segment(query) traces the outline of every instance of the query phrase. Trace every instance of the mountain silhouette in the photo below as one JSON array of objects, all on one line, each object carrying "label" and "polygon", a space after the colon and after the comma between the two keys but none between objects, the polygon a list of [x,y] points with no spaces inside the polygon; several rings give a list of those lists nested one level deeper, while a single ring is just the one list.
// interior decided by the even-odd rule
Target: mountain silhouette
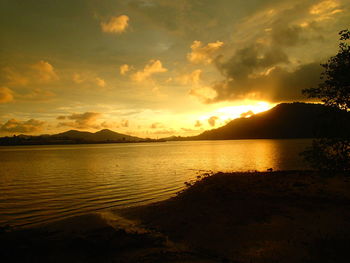
[{"label": "mountain silhouette", "polygon": [[131,136],[115,132],[108,129],[104,129],[94,133],[89,132],[85,132],[76,130],[72,130],[54,135],[52,135],[52,137],[57,138],[64,138],[81,140],[90,141],[102,142],[113,141],[139,141],[143,140],[143,139],[136,137]]},{"label": "mountain silhouette", "polygon": [[115,132],[107,129],[104,129],[94,133],[75,130],[70,130],[59,134],[34,136],[22,135],[0,138],[0,145],[30,145],[53,144],[71,144],[94,143],[112,143],[135,142],[153,142],[157,141],[210,140],[257,139],[309,138],[326,137],[346,137],[350,132],[350,112],[342,111],[338,109],[325,106],[321,104],[316,104],[295,102],[293,103],[282,103],[267,111],[252,116],[248,118],[241,118],[235,119],[224,126],[219,128],[206,131],[196,136],[188,137],[178,137],[174,136],[158,140],[152,139],[145,139]]},{"label": "mountain silhouette", "polygon": [[252,116],[248,118],[240,118],[233,120],[226,125],[222,127],[204,132],[200,135],[186,138],[192,140],[214,140],[237,139],[253,139],[274,138],[278,139],[285,138],[312,138],[326,136],[331,136],[336,137],[343,136],[350,132],[350,113],[333,108],[328,107],[321,104],[302,103],[297,102],[293,103],[282,103],[269,110]]},{"label": "mountain silhouette", "polygon": [[41,135],[37,136],[21,135],[10,137],[6,137],[0,138],[0,145],[35,145],[58,144],[78,144],[101,143],[112,143],[135,142],[144,142],[157,141],[150,139],[145,139],[128,135],[115,132],[107,129],[104,129],[94,133],[75,130],[70,130],[66,132],[61,133],[52,135]]}]

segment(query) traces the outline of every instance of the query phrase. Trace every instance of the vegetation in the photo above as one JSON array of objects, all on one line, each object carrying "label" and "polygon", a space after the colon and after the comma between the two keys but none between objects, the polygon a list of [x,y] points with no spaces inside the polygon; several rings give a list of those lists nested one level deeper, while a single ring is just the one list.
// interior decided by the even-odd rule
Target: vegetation
[{"label": "vegetation", "polygon": [[[350,47],[348,43],[346,43],[350,38],[350,30],[343,30],[339,32],[340,37],[340,41],[338,53],[329,59],[326,63],[320,65],[324,68],[324,72],[320,75],[323,82],[317,87],[304,90],[302,91],[310,98],[315,98],[320,99],[326,105],[349,112],[350,108]],[[328,124],[335,128],[342,132],[335,137],[334,134],[329,134],[318,139],[314,140],[312,147],[303,153],[306,160],[314,167],[325,170],[350,170],[350,131],[347,126],[347,118],[341,119],[335,122],[331,120]]]}]

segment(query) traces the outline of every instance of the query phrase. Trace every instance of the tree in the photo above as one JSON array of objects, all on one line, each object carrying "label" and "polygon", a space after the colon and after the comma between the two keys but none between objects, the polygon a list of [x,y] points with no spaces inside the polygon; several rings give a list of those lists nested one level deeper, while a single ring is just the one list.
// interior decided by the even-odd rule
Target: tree
[{"label": "tree", "polygon": [[[310,98],[315,98],[320,99],[325,105],[337,108],[348,113],[350,109],[350,47],[348,43],[346,43],[350,38],[350,31],[346,29],[339,32],[340,38],[339,49],[337,54],[329,59],[325,64],[321,64],[324,70],[321,76],[322,83],[317,87],[303,90],[303,93],[307,95]],[[307,161],[314,167],[325,170],[340,170],[345,171],[350,170],[350,131],[345,129],[348,119],[347,117],[342,120],[338,120],[334,123],[340,123],[341,127],[337,127],[341,133],[336,138],[330,135],[320,138],[314,140],[312,147],[303,152],[302,154]]]},{"label": "tree", "polygon": [[324,72],[321,75],[321,79],[323,82],[316,88],[312,88],[303,90],[303,93],[307,95],[310,98],[317,98],[322,100],[326,105],[339,108],[345,110],[350,110],[350,47],[345,41],[350,39],[350,30],[343,30],[339,32],[340,38],[339,50],[337,54],[329,59],[326,63],[320,65],[324,68]]}]

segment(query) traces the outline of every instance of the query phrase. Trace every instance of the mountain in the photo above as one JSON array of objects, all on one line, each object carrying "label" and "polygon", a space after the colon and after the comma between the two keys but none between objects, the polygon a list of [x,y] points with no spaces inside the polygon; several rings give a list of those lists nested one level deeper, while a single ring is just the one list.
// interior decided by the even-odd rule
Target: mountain
[{"label": "mountain", "polygon": [[146,142],[155,141],[157,140],[144,139],[119,133],[106,129],[93,133],[74,130],[70,130],[66,132],[61,133],[52,135],[43,135],[35,136],[21,135],[10,137],[6,137],[0,138],[0,145],[35,145],[58,144],[85,144],[92,143],[111,143],[134,142]]},{"label": "mountain", "polygon": [[136,137],[131,136],[115,132],[107,129],[104,129],[94,133],[78,131],[76,130],[70,130],[66,132],[54,135],[52,135],[52,137],[57,138],[63,138],[81,140],[94,142],[98,142],[119,141],[129,141],[127,142],[136,141],[142,141],[143,139]]},{"label": "mountain", "polygon": [[347,112],[325,106],[321,104],[299,103],[282,103],[267,111],[252,116],[248,118],[239,118],[232,121],[222,127],[204,132],[200,135],[186,138],[192,140],[214,140],[237,139],[289,138],[313,138],[321,136],[348,136],[350,133],[350,112]]},{"label": "mountain", "polygon": [[265,139],[269,138],[273,139],[288,138],[312,138],[324,136],[331,136],[336,137],[343,136],[348,137],[350,133],[350,112],[343,111],[320,104],[300,103],[296,102],[294,103],[282,103],[267,111],[252,116],[248,118],[240,118],[233,120],[226,125],[222,127],[204,132],[196,136],[188,137],[177,137],[175,136],[158,140],[144,139],[119,133],[106,129],[93,133],[73,130],[53,135],[46,135],[34,136],[22,135],[0,138],[0,145],[23,145],[58,144],[106,143],[139,142],[168,141],[199,140],[217,140],[240,139]]}]

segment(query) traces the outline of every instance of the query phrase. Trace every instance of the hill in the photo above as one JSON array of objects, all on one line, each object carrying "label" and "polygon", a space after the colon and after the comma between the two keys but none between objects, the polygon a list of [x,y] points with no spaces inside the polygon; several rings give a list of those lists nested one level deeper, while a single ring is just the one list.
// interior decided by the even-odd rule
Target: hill
[{"label": "hill", "polygon": [[106,129],[104,129],[94,133],[78,131],[76,130],[70,130],[66,132],[57,134],[56,135],[52,135],[52,137],[57,138],[63,138],[80,140],[91,141],[99,142],[118,141],[139,141],[143,140],[143,139],[136,137],[131,136],[124,134],[119,133]]},{"label": "hill", "polygon": [[350,130],[350,113],[325,106],[321,104],[299,103],[282,103],[267,111],[252,116],[248,118],[239,118],[232,121],[223,127],[203,132],[201,135],[185,138],[193,140],[215,140],[238,139],[291,138],[313,138],[326,135],[335,137],[349,134]]},{"label": "hill", "polygon": [[140,138],[119,133],[106,129],[93,133],[74,130],[70,130],[62,133],[51,135],[30,136],[26,135],[21,135],[10,137],[6,137],[0,138],[0,145],[35,145],[58,144],[73,144],[106,143],[112,143],[135,142],[142,142],[155,141],[153,140]]}]

